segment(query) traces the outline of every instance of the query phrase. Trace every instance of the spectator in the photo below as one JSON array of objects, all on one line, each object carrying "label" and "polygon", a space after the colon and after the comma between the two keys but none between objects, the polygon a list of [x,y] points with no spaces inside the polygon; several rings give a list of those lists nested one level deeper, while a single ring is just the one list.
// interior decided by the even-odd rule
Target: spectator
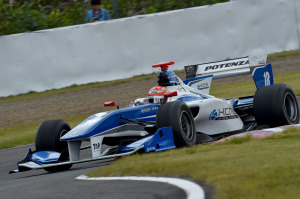
[{"label": "spectator", "polygon": [[101,1],[99,0],[91,0],[91,3],[92,9],[87,12],[86,19],[86,23],[89,23],[97,21],[101,21],[110,20],[111,18],[109,12],[105,9],[101,8]]}]

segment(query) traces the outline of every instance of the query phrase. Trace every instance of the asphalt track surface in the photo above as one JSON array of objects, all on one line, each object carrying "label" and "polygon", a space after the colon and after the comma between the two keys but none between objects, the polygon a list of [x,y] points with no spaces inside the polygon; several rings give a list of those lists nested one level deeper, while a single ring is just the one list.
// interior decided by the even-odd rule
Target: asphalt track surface
[{"label": "asphalt track surface", "polygon": [[[112,199],[125,198],[137,199],[166,198],[179,199],[186,198],[184,191],[174,186],[168,184],[155,182],[137,181],[89,181],[75,180],[76,177],[94,169],[108,165],[113,160],[91,162],[73,165],[72,169],[63,172],[49,173],[43,170],[35,170],[14,174],[8,174],[8,171],[16,169],[16,162],[23,158],[29,147],[33,148],[35,147],[31,145],[8,149],[0,151],[0,198],[3,199],[21,198],[41,199],[66,198],[64,199],[89,198],[93,199],[98,198]],[[211,198],[212,194],[212,188],[210,187],[202,186],[205,191],[206,198]],[[81,155],[85,156],[89,155],[89,152],[86,152]],[[297,97],[299,105],[300,103],[300,97]]]},{"label": "asphalt track surface", "polygon": [[142,198],[148,199],[155,198],[186,198],[184,191],[174,186],[162,183],[134,181],[91,181],[75,180],[75,178],[91,170],[108,165],[112,161],[98,161],[73,165],[72,169],[63,172],[49,173],[43,170],[33,170],[25,172],[13,174],[8,174],[8,170],[16,169],[16,162],[23,158],[29,147],[33,148],[35,147],[31,145],[5,150],[1,150],[0,153],[1,160],[0,161],[0,199],[9,199],[16,198],[20,199],[25,198],[53,199],[54,198],[93,198],[91,199],[100,198],[110,199],[127,198],[137,199]]}]

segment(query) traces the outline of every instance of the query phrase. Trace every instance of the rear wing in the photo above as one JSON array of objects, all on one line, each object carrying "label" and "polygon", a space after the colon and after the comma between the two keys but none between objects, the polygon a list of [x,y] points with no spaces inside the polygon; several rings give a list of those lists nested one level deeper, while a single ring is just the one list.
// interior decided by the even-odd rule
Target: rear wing
[{"label": "rear wing", "polygon": [[266,65],[267,55],[266,55],[255,56],[251,56],[221,61],[194,65],[185,66],[186,80],[187,83],[189,79],[193,79],[209,75],[212,75],[212,79],[217,79],[237,76],[242,75],[251,74],[255,82],[257,89],[258,89],[264,86],[273,85],[273,76],[271,64]]}]

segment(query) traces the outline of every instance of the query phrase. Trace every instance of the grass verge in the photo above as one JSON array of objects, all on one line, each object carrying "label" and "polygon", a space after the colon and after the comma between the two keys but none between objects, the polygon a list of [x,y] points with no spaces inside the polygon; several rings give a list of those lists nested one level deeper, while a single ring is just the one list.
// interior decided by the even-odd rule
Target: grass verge
[{"label": "grass verge", "polygon": [[250,137],[242,138],[238,138],[234,141],[227,141],[223,143],[206,145],[199,145],[188,148],[178,149],[164,152],[130,156],[119,159],[108,166],[102,169],[87,173],[88,176],[166,176],[191,178],[195,180],[202,180],[215,187],[215,198],[230,199],[275,198],[279,199],[292,198],[298,198],[300,193],[300,162],[298,157],[300,156],[300,129],[289,129],[283,133],[259,140]]},{"label": "grass verge", "polygon": [[[36,132],[39,126],[42,121],[38,121],[32,123],[22,124],[10,127],[5,127],[7,128],[0,129],[0,149],[10,148],[23,145],[30,144],[35,142],[35,138]],[[75,117],[61,118],[66,121],[70,124],[71,128],[74,127],[92,114],[83,114],[85,115],[73,116]]]},{"label": "grass verge", "polygon": [[[214,87],[211,88],[211,95],[221,98],[236,98],[244,96],[249,96],[254,95],[256,89],[254,81],[249,81],[245,82],[240,82]],[[281,75],[277,75],[273,78],[275,79],[275,84],[281,83],[285,83],[289,85],[294,91],[297,96],[300,96],[300,71],[295,72],[283,74]]]},{"label": "grass verge", "polygon": [[298,55],[300,54],[300,50],[295,50],[291,51],[288,51],[277,53],[272,54],[268,55],[268,59],[272,59],[277,58],[289,56]]}]

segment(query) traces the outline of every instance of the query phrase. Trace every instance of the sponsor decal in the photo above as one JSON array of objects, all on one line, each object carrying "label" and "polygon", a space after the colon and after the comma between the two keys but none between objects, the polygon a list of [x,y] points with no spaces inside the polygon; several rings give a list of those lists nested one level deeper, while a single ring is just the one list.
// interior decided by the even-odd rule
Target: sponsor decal
[{"label": "sponsor decal", "polygon": [[196,65],[192,65],[188,66],[185,66],[185,71],[187,79],[192,78],[194,78],[196,75],[198,68],[198,66]]},{"label": "sponsor decal", "polygon": [[204,83],[200,84],[197,86],[198,90],[201,90],[209,88],[209,87],[208,83]]},{"label": "sponsor decal", "polygon": [[215,109],[212,111],[209,117],[209,120],[226,120],[238,118],[238,116],[236,112],[235,112],[233,108],[224,108],[222,109],[218,109],[218,111]]},{"label": "sponsor decal", "polygon": [[214,109],[211,113],[209,117],[209,120],[215,120],[217,118],[218,114],[218,112]]},{"label": "sponsor decal", "polygon": [[154,151],[155,149],[155,147],[151,147],[147,148],[148,151],[151,152],[149,151]]},{"label": "sponsor decal", "polygon": [[207,66],[206,67],[204,71],[211,71],[219,69],[227,68],[229,67],[242,66],[249,65],[249,60],[246,61],[246,60],[242,61],[234,61],[226,63],[213,65]]},{"label": "sponsor decal", "polygon": [[154,110],[158,110],[158,107],[153,107],[150,109]]},{"label": "sponsor decal", "polygon": [[189,72],[190,73],[195,71],[195,67],[193,66],[187,66],[186,68],[186,72]]},{"label": "sponsor decal", "polygon": [[149,112],[152,110],[150,108],[146,108],[141,110],[142,113]]}]

